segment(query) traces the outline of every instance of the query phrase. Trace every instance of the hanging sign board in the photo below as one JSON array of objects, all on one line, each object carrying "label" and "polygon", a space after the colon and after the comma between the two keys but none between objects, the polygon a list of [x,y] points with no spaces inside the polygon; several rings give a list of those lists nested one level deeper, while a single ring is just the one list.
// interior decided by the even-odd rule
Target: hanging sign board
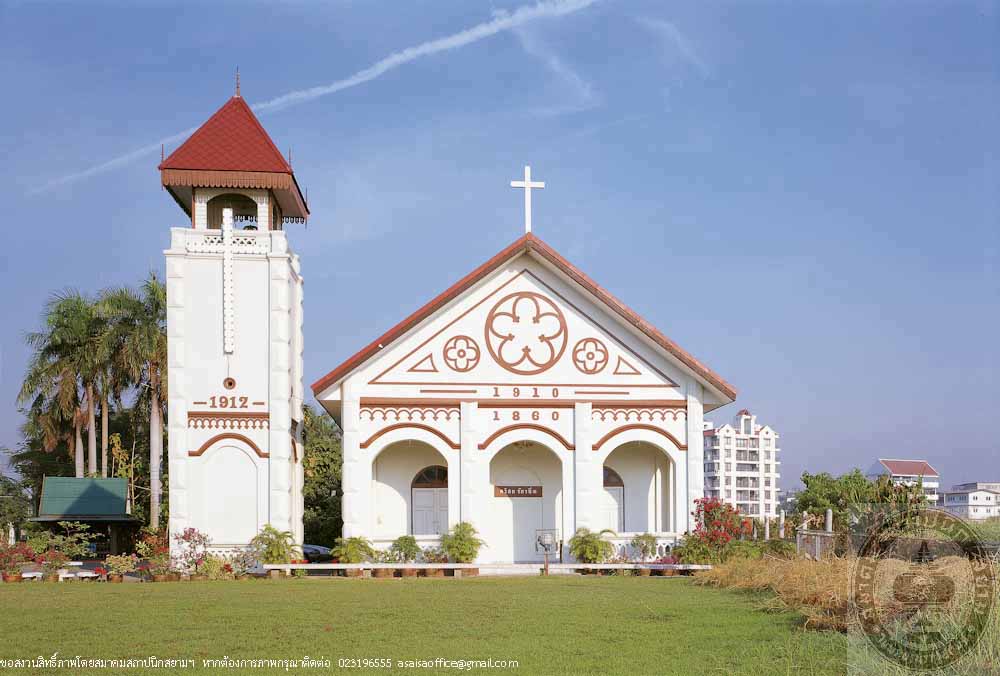
[{"label": "hanging sign board", "polygon": [[520,498],[539,498],[543,496],[542,486],[495,486],[495,497]]}]

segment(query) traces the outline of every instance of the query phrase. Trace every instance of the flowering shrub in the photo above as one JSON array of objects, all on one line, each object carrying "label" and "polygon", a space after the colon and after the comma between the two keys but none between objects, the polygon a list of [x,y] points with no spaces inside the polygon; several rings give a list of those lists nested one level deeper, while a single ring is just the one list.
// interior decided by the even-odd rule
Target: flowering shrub
[{"label": "flowering shrub", "polygon": [[107,569],[101,566],[97,566],[94,570],[94,573],[102,577],[106,576],[108,573]]},{"label": "flowering shrub", "polygon": [[50,576],[55,574],[68,563],[69,557],[58,550],[52,549],[36,554],[34,562],[41,565],[45,576]]},{"label": "flowering shrub", "polygon": [[170,558],[169,541],[165,533],[149,529],[144,529],[142,535],[136,544],[136,552],[144,561],[138,569],[151,575],[164,575],[170,572]]},{"label": "flowering shrub", "polygon": [[675,549],[676,556],[684,563],[719,563],[728,559],[731,544],[742,536],[749,536],[752,532],[752,521],[741,516],[735,508],[715,498],[702,498],[695,501],[696,509],[693,513],[697,524],[694,532],[686,535],[682,544]]},{"label": "flowering shrub", "polygon": [[257,556],[254,550],[250,549],[241,549],[230,554],[227,558],[227,565],[229,565],[234,576],[244,576],[250,573],[258,565]]},{"label": "flowering shrub", "polygon": [[179,552],[172,562],[173,566],[185,572],[196,574],[208,558],[208,549],[211,545],[210,537],[194,528],[186,528],[183,532],[173,535],[174,540],[179,546]]},{"label": "flowering shrub", "polygon": [[23,543],[9,545],[0,545],[0,573],[8,575],[16,575],[20,574],[22,564],[32,561],[36,553]]},{"label": "flowering shrub", "polygon": [[208,554],[203,561],[200,568],[199,573],[204,575],[210,580],[233,579],[233,569],[226,559],[220,556]]},{"label": "flowering shrub", "polygon": [[138,568],[138,558],[133,554],[131,555],[110,555],[106,557],[105,562],[111,574],[116,575],[124,575],[128,573],[135,572]]}]

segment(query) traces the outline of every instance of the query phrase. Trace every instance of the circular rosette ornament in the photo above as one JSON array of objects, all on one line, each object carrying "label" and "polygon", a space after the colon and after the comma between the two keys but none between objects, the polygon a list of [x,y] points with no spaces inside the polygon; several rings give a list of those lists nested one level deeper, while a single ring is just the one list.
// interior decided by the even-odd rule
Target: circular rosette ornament
[{"label": "circular rosette ornament", "polygon": [[511,294],[503,298],[493,308],[486,319],[485,336],[488,349],[497,363],[510,372],[523,375],[532,375],[544,372],[553,366],[563,354],[567,345],[567,331],[565,318],[557,306],[548,298],[537,293],[524,291]]},{"label": "circular rosette ornament", "polygon": [[476,342],[470,337],[461,335],[451,337],[446,343],[443,350],[443,357],[446,365],[454,371],[462,373],[470,371],[478,364],[480,357],[480,349]]},{"label": "circular rosette ornament", "polygon": [[586,338],[579,341],[573,349],[573,363],[580,372],[589,375],[600,373],[606,366],[609,358],[608,351],[603,342],[595,338]]}]

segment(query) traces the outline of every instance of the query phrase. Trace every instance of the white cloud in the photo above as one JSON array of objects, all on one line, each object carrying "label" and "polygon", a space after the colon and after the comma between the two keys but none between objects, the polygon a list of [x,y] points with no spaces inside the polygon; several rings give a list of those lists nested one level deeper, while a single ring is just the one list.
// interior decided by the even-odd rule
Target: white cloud
[{"label": "white cloud", "polygon": [[[423,57],[460,48],[540,19],[558,17],[573,13],[595,4],[599,0],[543,0],[533,5],[525,5],[514,10],[495,13],[492,19],[445,37],[433,40],[395,52],[349,77],[326,84],[287,93],[252,106],[254,110],[263,113],[281,110],[317,99],[371,81],[392,70]],[[35,194],[85,179],[128,164],[141,157],[155,153],[162,145],[186,138],[195,130],[190,129],[169,136],[156,142],[86,169],[51,180],[32,190],[28,194]]]},{"label": "white cloud", "polygon": [[547,69],[560,81],[571,94],[572,100],[565,104],[533,109],[533,113],[544,116],[551,116],[578,112],[596,107],[600,102],[600,98],[595,92],[591,83],[585,79],[548,47],[534,32],[522,27],[514,31],[526,53],[542,62]]},{"label": "white cloud", "polygon": [[643,17],[636,20],[642,25],[654,33],[675,50],[685,62],[697,69],[704,76],[709,78],[712,74],[712,69],[699,52],[692,41],[687,38],[676,25],[669,21],[661,19],[656,19]]}]

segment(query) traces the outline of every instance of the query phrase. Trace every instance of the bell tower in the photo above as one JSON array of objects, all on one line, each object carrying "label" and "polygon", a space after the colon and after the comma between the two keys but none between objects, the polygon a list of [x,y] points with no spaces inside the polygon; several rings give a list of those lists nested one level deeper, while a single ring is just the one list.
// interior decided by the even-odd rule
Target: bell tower
[{"label": "bell tower", "polygon": [[162,184],[190,220],[184,227],[172,227],[170,248],[165,251],[167,272],[169,525],[171,534],[193,527],[211,536],[215,550],[243,547],[267,524],[291,532],[301,545],[302,531],[303,287],[299,259],[289,246],[285,225],[305,222],[309,210],[291,167],[238,92],[159,165]]}]

